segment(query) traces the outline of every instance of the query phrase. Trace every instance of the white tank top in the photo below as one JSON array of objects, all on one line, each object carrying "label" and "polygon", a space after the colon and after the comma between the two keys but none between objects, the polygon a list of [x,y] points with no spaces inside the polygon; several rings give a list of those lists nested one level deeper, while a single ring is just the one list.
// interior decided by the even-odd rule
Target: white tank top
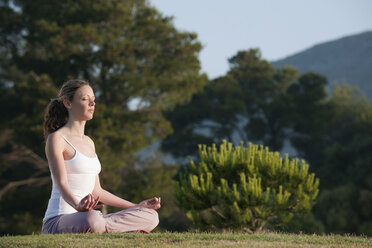
[{"label": "white tank top", "polygon": [[[72,159],[64,161],[67,175],[68,184],[72,192],[76,198],[80,201],[84,197],[90,193],[92,193],[95,183],[96,175],[100,173],[101,169],[101,165],[98,159],[97,155],[92,158],[85,155],[81,153],[63,136],[62,136],[66,141],[70,145],[74,148],[75,154]],[[53,176],[51,172],[52,184],[52,189],[51,196],[49,200],[48,205],[43,221],[56,216],[63,214],[68,214],[77,212],[77,210],[67,203],[62,197],[54,181]]]}]

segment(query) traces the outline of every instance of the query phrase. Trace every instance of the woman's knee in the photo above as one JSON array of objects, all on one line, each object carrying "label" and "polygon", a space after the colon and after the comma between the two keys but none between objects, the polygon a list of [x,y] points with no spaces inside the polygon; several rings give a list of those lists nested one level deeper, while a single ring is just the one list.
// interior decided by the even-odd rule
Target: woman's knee
[{"label": "woman's knee", "polygon": [[87,223],[89,227],[88,230],[88,232],[97,233],[101,233],[105,232],[106,228],[106,223],[101,213],[101,212],[93,210],[92,211],[88,211],[87,216]]},{"label": "woman's knee", "polygon": [[159,223],[159,216],[157,212],[158,211],[152,210],[151,211],[151,215],[150,215],[148,220],[149,222],[149,231],[153,230]]}]

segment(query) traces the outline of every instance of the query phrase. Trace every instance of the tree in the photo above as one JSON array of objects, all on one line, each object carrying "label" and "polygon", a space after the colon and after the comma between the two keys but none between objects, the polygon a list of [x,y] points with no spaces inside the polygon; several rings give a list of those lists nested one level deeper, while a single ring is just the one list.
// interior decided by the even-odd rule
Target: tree
[{"label": "tree", "polygon": [[[97,153],[104,168],[101,176],[104,186],[114,191],[119,189],[122,183],[123,169],[134,166],[138,158],[138,151],[167,136],[172,130],[169,122],[162,113],[190,100],[191,96],[201,90],[207,81],[206,75],[200,73],[200,65],[197,56],[201,48],[195,33],[180,32],[173,26],[171,18],[164,17],[145,1],[89,1],[85,0],[71,1],[0,1],[0,78],[1,104],[9,108],[1,108],[1,132],[6,133],[8,138],[2,146],[1,155],[5,158],[11,158],[17,150],[28,152],[38,159],[24,161],[2,160],[0,192],[7,192],[16,186],[20,187],[38,182],[48,183],[49,173],[45,161],[42,131],[42,118],[44,109],[49,99],[55,97],[58,87],[65,81],[72,78],[83,78],[90,81],[96,92],[97,108],[94,120],[88,123],[87,131],[95,140]],[[30,169],[20,175],[18,171],[25,167]],[[48,196],[43,194],[42,201],[45,206]],[[39,208],[39,220],[45,209]],[[10,212],[1,214],[10,216],[12,212],[8,207]],[[8,202],[19,198],[7,199]],[[2,202],[1,209],[6,206]]]},{"label": "tree", "polygon": [[249,144],[248,148],[243,146],[233,147],[232,143],[223,142],[218,151],[215,145],[208,147],[204,145],[199,146],[200,161],[196,164],[191,160],[188,170],[181,174],[179,184],[176,190],[176,197],[180,206],[188,210],[187,217],[201,229],[241,229],[251,232],[261,231],[267,223],[280,225],[289,221],[296,212],[305,213],[310,211],[318,193],[319,180],[315,178],[315,174],[308,172],[309,166],[304,160],[300,164],[298,158],[290,160],[287,154],[283,161],[278,152],[272,152],[266,147]]},{"label": "tree", "polygon": [[293,132],[291,138],[291,142],[298,152],[302,156],[312,165],[311,170],[319,176],[321,183],[320,187],[321,191],[317,203],[314,208],[314,216],[321,221],[326,232],[341,233],[353,233],[371,235],[371,214],[365,209],[370,209],[372,186],[370,182],[372,177],[370,149],[372,143],[371,134],[372,111],[371,104],[358,89],[343,85],[335,86],[332,96],[328,97],[325,91],[326,78],[315,74],[306,74],[298,80],[298,84],[291,86],[289,92],[294,104],[292,114]]},{"label": "tree", "polygon": [[325,89],[328,80],[324,77],[315,73],[307,73],[302,75],[301,75],[295,84],[288,88],[288,97],[289,95],[291,105],[289,119],[290,117],[291,129],[290,140],[292,145],[296,148],[300,156],[304,158],[312,164],[312,168],[317,172],[318,164],[315,160],[319,161],[321,164],[324,159],[325,153],[330,140],[325,137],[329,137],[327,130],[328,121],[332,116],[335,110],[329,101],[327,93]]},{"label": "tree", "polygon": [[[320,195],[318,203],[314,209],[319,219],[323,220],[327,232],[342,233],[351,233],[371,235],[372,217],[371,213],[372,191],[372,169],[371,165],[372,157],[370,151],[370,147],[372,147],[372,135],[371,131],[372,119],[372,107],[371,102],[367,100],[359,90],[345,85],[341,85],[334,88],[333,97],[329,100],[334,109],[333,115],[327,117],[326,131],[329,135],[323,138],[328,141],[328,145],[324,153],[324,161],[313,159],[315,165],[314,170],[319,174],[322,181],[321,189],[324,189]],[[313,156],[319,155],[319,151],[314,149]]]},{"label": "tree", "polygon": [[166,118],[172,122],[173,133],[162,141],[162,148],[166,151],[171,152],[173,156],[183,158],[189,155],[195,156],[195,148],[198,143],[210,144],[224,138],[232,139],[233,131],[242,129],[237,126],[239,119],[238,115],[239,111],[243,111],[244,106],[244,102],[242,101],[243,95],[238,84],[228,77],[224,77],[213,81],[204,88],[203,92],[194,95],[191,102],[188,104],[178,106],[173,110],[165,112]]},{"label": "tree", "polygon": [[240,140],[249,140],[264,144],[275,150],[281,150],[287,135],[287,129],[290,125],[289,111],[290,99],[286,93],[288,88],[295,83],[298,76],[296,68],[286,67],[282,69],[276,69],[267,61],[261,58],[259,49],[252,49],[247,51],[241,51],[229,59],[230,69],[226,75],[216,79],[206,86],[203,92],[195,95],[190,103],[166,112],[167,119],[171,120],[174,133],[166,138],[162,143],[162,148],[176,156],[196,155],[194,148],[198,143],[209,144],[224,139],[238,144]]}]

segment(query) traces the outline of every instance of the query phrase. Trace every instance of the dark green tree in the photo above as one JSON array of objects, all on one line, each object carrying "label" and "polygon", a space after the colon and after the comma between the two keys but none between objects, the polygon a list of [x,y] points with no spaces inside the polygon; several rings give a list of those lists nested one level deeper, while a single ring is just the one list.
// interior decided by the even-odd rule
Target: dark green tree
[{"label": "dark green tree", "polygon": [[372,110],[371,103],[362,94],[359,90],[346,85],[335,86],[331,97],[327,96],[325,89],[326,79],[316,74],[306,74],[299,79],[297,83],[289,87],[289,94],[293,103],[291,122],[293,125],[291,137],[291,142],[299,154],[305,158],[312,165],[311,170],[317,174],[322,182],[320,186],[321,193],[314,208],[314,215],[317,220],[312,221],[321,221],[325,231],[335,233],[353,233],[371,235],[370,229],[371,225],[370,204],[372,194],[371,187],[372,170],[370,164],[372,160],[369,150],[372,144],[370,127],[372,123]]},{"label": "dark green tree", "polygon": [[263,143],[275,150],[281,150],[287,135],[286,128],[290,126],[289,117],[290,98],[286,93],[288,88],[297,80],[297,70],[287,66],[282,69],[276,69],[267,61],[262,58],[258,49],[252,49],[248,51],[240,51],[229,60],[230,70],[226,75],[216,79],[206,86],[203,92],[195,95],[190,103],[176,108],[166,113],[167,118],[172,121],[174,133],[166,138],[162,143],[163,149],[177,156],[196,155],[194,148],[198,143],[208,144],[217,143],[222,139],[226,139],[237,144],[241,140],[248,140]]},{"label": "dark green tree", "polygon": [[372,135],[371,131],[372,119],[372,104],[361,93],[358,89],[352,88],[346,85],[335,87],[330,103],[333,105],[335,110],[333,115],[327,118],[328,122],[327,129],[328,136],[324,137],[328,142],[325,152],[320,153],[316,148],[312,151],[314,156],[321,154],[325,154],[323,162],[313,158],[315,164],[314,168],[319,174],[322,181],[322,192],[319,197],[319,201],[315,209],[315,213],[319,219],[323,220],[327,232],[338,233],[354,233],[359,234],[372,235],[371,229],[372,225],[371,205],[372,199],[372,157],[370,151],[372,144]]},{"label": "dark green tree", "polygon": [[[290,114],[291,132],[290,139],[291,143],[296,149],[300,156],[312,162],[312,168],[316,171],[318,164],[314,162],[314,159],[324,162],[326,149],[329,144],[326,137],[330,137],[327,131],[328,120],[332,117],[335,110],[333,105],[329,102],[328,95],[325,89],[327,83],[327,79],[320,75],[313,73],[306,73],[308,74],[301,75],[294,85],[288,88],[287,94],[290,99]],[[315,150],[319,152],[314,153]]]}]

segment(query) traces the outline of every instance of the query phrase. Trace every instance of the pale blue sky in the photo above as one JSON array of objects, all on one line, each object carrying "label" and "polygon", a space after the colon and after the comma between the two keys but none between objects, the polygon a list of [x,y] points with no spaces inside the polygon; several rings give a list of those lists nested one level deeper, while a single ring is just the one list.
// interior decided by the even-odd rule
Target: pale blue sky
[{"label": "pale blue sky", "polygon": [[271,61],[279,59],[311,47],[316,44],[367,31],[372,31],[372,0],[255,0],[149,0],[150,5],[155,6],[164,16],[174,16],[174,25],[181,31],[190,31],[198,34],[198,39],[204,47],[200,54],[200,59],[202,66],[202,71],[207,73],[211,79],[225,74],[229,68],[227,60],[241,50],[246,50],[252,48],[260,48],[263,58]]}]

